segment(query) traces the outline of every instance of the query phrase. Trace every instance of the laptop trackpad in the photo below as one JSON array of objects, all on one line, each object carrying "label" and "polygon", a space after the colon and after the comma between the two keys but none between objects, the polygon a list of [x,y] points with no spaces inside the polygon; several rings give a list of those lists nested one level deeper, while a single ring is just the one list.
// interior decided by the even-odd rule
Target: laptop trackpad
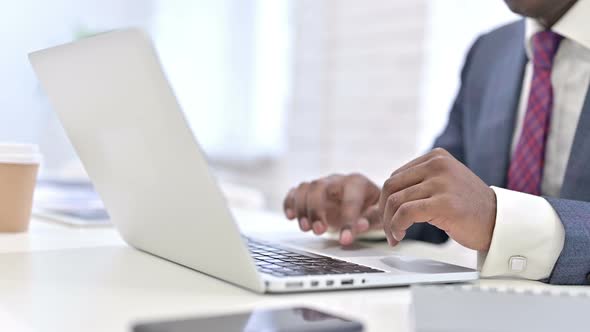
[{"label": "laptop trackpad", "polygon": [[428,259],[418,258],[398,254],[386,247],[375,247],[374,245],[358,242],[348,247],[342,247],[337,241],[318,238],[294,238],[284,241],[289,245],[297,248],[346,260],[355,263],[391,272],[432,274],[441,273],[472,272],[472,269]]},{"label": "laptop trackpad", "polygon": [[416,258],[405,256],[399,256],[390,256],[379,259],[381,263],[393,269],[407,272],[422,273],[451,273],[456,272],[471,271],[470,269],[449,264],[432,260]]},{"label": "laptop trackpad", "polygon": [[314,238],[306,238],[290,239],[286,241],[288,245],[294,247],[308,251],[339,258],[368,257],[388,256],[392,253],[391,249],[386,248],[380,248],[359,242],[356,242],[349,246],[344,247],[335,240],[328,240],[316,237]]}]

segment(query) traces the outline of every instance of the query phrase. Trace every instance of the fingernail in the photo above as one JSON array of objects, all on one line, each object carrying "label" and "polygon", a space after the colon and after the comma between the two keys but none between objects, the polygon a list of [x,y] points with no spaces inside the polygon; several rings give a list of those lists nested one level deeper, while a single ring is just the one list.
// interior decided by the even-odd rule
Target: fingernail
[{"label": "fingernail", "polygon": [[359,232],[363,232],[369,229],[370,225],[368,220],[364,218],[362,218],[358,221],[357,226],[357,230],[358,228]]},{"label": "fingernail", "polygon": [[303,230],[306,231],[310,230],[311,227],[307,218],[304,217],[300,219],[300,224]]},{"label": "fingernail", "polygon": [[342,245],[348,245],[352,243],[353,242],[353,238],[352,233],[349,229],[344,229],[343,231],[342,229],[340,240]]},{"label": "fingernail", "polygon": [[389,236],[386,236],[387,241],[389,246],[393,246],[392,241]]},{"label": "fingernail", "polygon": [[294,211],[291,209],[287,209],[286,212],[286,214],[289,219],[293,219],[295,216]]},{"label": "fingernail", "polygon": [[316,235],[319,235],[323,233],[324,229],[323,223],[320,221],[315,221],[312,225],[313,230]]},{"label": "fingernail", "polygon": [[399,240],[396,236],[395,233],[392,232],[392,235],[395,240],[399,242]]}]

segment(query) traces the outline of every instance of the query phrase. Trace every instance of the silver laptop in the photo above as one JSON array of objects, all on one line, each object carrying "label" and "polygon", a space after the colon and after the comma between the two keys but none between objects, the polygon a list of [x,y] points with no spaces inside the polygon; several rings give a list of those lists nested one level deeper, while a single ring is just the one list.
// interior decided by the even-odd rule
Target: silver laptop
[{"label": "silver laptop", "polygon": [[[128,29],[110,32],[30,54],[30,60],[52,106],[56,112],[123,239],[133,247],[201,272],[257,292],[285,292],[392,286],[420,283],[447,283],[477,279],[478,273],[474,270],[433,261],[397,256],[367,258],[365,265],[311,253],[261,239],[246,238],[241,234],[209,169],[206,160],[181,110],[164,74],[150,39],[140,30]],[[389,264],[376,264],[386,258]]]}]

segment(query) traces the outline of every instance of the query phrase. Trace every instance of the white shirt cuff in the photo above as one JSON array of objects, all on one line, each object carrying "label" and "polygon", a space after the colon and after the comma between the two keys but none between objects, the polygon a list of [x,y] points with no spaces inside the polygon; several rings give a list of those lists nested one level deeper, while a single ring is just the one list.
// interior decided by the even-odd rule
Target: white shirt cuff
[{"label": "white shirt cuff", "polygon": [[478,252],[478,265],[481,277],[494,277],[503,276],[516,277],[537,280],[548,278],[563,248],[565,237],[564,228],[557,214],[548,201],[541,197],[495,187],[491,187],[495,192],[497,204],[496,221],[489,252]]}]

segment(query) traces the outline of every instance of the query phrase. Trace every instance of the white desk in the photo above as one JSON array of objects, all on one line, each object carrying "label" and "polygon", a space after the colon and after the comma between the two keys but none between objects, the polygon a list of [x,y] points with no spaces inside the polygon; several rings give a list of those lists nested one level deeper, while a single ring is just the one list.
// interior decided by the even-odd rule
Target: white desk
[{"label": "white desk", "polygon": [[[259,295],[130,248],[123,243],[114,229],[76,229],[34,219],[28,234],[0,235],[0,321],[4,331],[53,331],[57,332],[100,331],[127,332],[132,321],[245,310],[255,307],[306,305],[358,319],[364,322],[367,331],[410,331],[409,303],[411,298],[407,287],[396,288],[283,295]],[[313,237],[298,232],[294,223],[289,224],[280,216],[242,211],[237,213],[241,226],[248,225],[249,233],[262,237],[269,233],[295,242]],[[393,250],[424,257],[430,257],[467,266],[475,266],[475,254],[453,243],[439,247],[426,244],[408,242]],[[480,281],[485,284],[524,287],[550,287],[537,282],[513,281]],[[390,250],[383,244],[374,244],[375,250]],[[318,239],[313,242],[319,244],[327,241]]]}]

